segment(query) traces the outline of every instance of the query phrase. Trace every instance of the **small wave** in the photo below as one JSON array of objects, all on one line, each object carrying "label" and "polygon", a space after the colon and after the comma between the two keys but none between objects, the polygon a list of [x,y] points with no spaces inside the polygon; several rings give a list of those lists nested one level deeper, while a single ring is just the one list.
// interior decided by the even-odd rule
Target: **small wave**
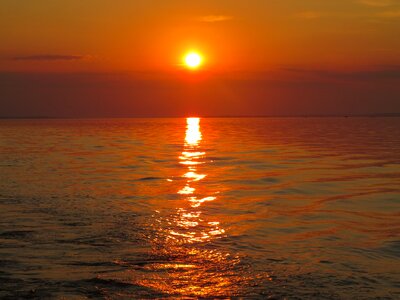
[{"label": "small wave", "polygon": [[164,179],[160,177],[144,177],[142,178],[137,179],[137,181],[152,181]]}]

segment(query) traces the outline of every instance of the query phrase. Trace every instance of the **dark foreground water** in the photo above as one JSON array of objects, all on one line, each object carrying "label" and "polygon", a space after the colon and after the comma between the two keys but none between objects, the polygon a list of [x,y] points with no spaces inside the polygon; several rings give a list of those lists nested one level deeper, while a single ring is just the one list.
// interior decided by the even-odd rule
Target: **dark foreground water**
[{"label": "dark foreground water", "polygon": [[76,120],[0,120],[0,298],[63,298],[67,299],[94,298],[109,299],[227,297],[291,299],[400,299],[400,118],[254,118],[250,119],[164,119]]}]

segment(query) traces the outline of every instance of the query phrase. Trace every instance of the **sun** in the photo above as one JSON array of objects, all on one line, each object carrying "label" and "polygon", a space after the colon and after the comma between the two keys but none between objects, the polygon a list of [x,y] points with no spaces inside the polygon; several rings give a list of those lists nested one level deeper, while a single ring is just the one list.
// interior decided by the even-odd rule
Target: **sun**
[{"label": "sun", "polygon": [[199,53],[195,52],[188,52],[184,57],[184,62],[186,66],[187,67],[191,69],[197,69],[202,63],[203,59],[201,55]]}]

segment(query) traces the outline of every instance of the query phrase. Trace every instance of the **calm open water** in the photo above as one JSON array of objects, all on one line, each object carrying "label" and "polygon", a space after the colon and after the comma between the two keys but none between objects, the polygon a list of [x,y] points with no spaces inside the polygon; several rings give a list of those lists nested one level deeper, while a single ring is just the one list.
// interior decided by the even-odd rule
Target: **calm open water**
[{"label": "calm open water", "polygon": [[23,120],[0,120],[0,298],[135,298],[224,297],[309,299],[391,299],[400,298],[400,118],[246,118],[200,119],[182,119]]}]

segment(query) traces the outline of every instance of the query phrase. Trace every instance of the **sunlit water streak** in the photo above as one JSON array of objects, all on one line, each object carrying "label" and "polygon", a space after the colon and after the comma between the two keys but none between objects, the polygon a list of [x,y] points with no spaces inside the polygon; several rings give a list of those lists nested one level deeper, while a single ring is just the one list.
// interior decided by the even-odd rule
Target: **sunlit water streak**
[{"label": "sunlit water streak", "polygon": [[399,298],[400,214],[400,120],[395,118],[353,118],[209,119],[190,118],[186,119],[66,120],[0,120],[0,297],[19,298],[125,298],[203,297],[288,298]]}]

